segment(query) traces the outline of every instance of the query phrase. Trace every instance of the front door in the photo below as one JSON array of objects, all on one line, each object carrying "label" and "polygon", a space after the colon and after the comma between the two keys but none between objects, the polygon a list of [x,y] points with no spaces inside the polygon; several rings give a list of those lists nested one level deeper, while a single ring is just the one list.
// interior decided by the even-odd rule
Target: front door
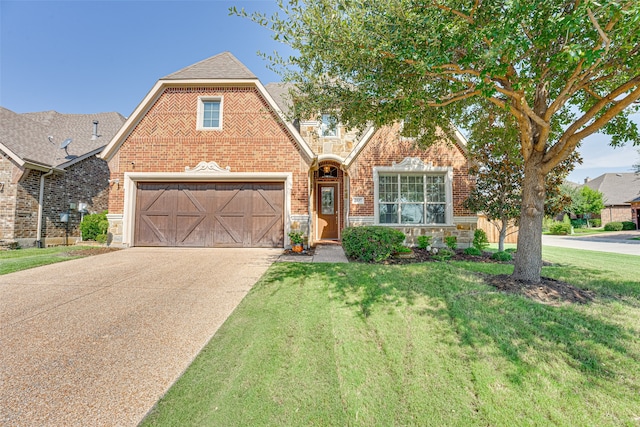
[{"label": "front door", "polygon": [[326,239],[338,239],[338,233],[339,219],[338,214],[339,210],[338,203],[338,185],[334,183],[330,184],[318,183],[317,222],[317,237],[319,240]]}]

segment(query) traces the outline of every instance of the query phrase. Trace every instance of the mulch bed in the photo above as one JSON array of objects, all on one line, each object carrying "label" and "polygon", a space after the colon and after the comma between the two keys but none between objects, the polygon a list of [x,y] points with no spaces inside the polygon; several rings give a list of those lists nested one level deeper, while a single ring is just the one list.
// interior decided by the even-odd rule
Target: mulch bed
[{"label": "mulch bed", "polygon": [[[556,306],[574,303],[584,304],[594,300],[594,293],[576,287],[568,283],[549,278],[542,277],[540,283],[532,283],[513,279],[510,275],[491,275],[478,273],[488,285],[492,286],[502,292],[522,295],[544,304]],[[414,248],[413,252],[414,256],[410,258],[400,257],[394,257],[386,260],[384,264],[405,264],[421,262],[433,262],[437,261],[428,251]],[[490,253],[485,253],[480,256],[467,255],[461,250],[457,250],[450,260],[455,261],[465,261],[487,263],[500,263],[492,258]],[[543,261],[543,266],[549,266],[553,264]]]},{"label": "mulch bed", "polygon": [[81,256],[83,257],[103,254],[120,250],[120,248],[106,247],[94,247],[96,248],[91,248],[71,251],[67,252],[63,252],[58,255],[62,256]]},{"label": "mulch bed", "polygon": [[289,249],[285,249],[283,252],[283,255],[294,256],[305,257],[309,257],[314,255],[315,253],[315,248],[311,247],[308,248],[303,250],[303,252],[295,252]]}]

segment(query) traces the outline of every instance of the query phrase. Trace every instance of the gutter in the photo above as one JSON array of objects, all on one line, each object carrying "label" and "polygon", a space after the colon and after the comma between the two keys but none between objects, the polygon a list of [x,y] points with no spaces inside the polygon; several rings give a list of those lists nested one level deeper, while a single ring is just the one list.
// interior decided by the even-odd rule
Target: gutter
[{"label": "gutter", "polygon": [[46,173],[41,175],[40,179],[39,200],[38,208],[37,227],[37,234],[36,247],[42,248],[42,233],[43,213],[44,191],[44,181],[45,177],[52,175],[54,173],[54,169],[52,168]]}]

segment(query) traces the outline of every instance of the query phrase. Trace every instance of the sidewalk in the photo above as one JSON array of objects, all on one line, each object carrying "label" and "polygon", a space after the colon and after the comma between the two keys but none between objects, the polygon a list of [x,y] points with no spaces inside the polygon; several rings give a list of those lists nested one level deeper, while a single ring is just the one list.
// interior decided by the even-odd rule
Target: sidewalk
[{"label": "sidewalk", "polygon": [[348,263],[348,260],[341,245],[337,244],[320,244],[315,247],[315,251],[313,256],[295,255],[281,255],[278,260],[280,262],[303,262],[326,263]]}]

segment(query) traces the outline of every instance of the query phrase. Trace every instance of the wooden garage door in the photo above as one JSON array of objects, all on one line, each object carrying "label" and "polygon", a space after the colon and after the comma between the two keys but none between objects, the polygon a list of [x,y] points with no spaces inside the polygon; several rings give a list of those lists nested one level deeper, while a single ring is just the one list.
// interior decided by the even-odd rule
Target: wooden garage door
[{"label": "wooden garage door", "polygon": [[138,183],[137,189],[134,246],[229,247],[282,247],[284,243],[283,218],[284,187],[282,183]]}]

